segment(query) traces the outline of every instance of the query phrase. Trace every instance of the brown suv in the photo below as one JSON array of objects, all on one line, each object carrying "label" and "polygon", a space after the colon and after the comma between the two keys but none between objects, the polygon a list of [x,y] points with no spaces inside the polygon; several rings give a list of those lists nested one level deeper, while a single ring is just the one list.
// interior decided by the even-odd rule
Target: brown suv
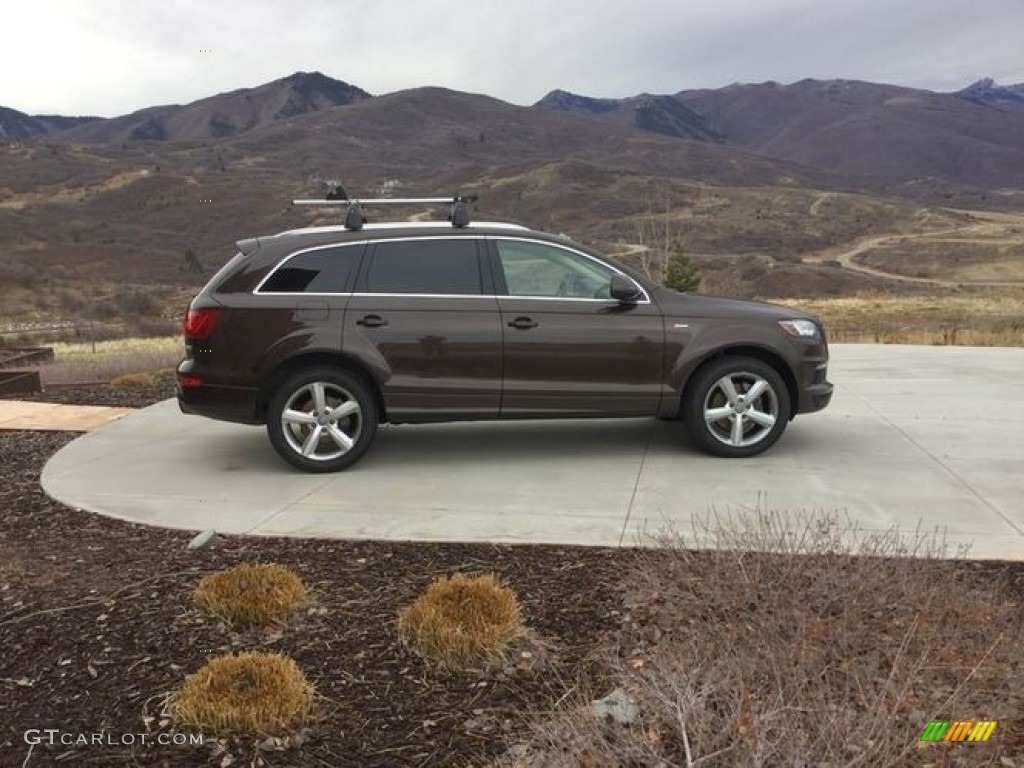
[{"label": "brown suv", "polygon": [[302,229],[238,242],[239,253],[216,274],[191,303],[185,321],[186,355],[176,371],[181,411],[246,424],[266,424],[273,448],[291,465],[310,472],[336,471],[355,463],[370,447],[379,423],[423,423],[465,420],[620,417],[682,418],[693,441],[706,452],[725,457],[751,457],[773,445],[795,414],[820,410],[829,403],[833,386],[825,379],[829,351],[821,325],[808,315],[779,306],[676,292],[657,285],[631,269],[566,238],[508,224],[469,223],[464,205],[455,198],[449,222],[365,225],[361,205],[349,201],[345,226]]}]

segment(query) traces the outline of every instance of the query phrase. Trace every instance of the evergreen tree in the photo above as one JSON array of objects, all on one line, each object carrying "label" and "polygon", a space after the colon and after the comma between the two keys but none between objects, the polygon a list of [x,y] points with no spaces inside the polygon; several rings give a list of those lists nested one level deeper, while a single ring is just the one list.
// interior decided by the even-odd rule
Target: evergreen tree
[{"label": "evergreen tree", "polygon": [[664,284],[667,288],[683,292],[694,291],[698,289],[701,281],[701,276],[698,269],[692,262],[679,243],[674,243],[668,259],[665,275]]}]

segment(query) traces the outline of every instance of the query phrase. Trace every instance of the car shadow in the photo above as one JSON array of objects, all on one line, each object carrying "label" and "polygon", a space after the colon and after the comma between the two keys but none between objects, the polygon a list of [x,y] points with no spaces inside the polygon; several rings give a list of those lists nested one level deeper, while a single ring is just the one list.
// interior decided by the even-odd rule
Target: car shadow
[{"label": "car shadow", "polygon": [[[591,461],[639,458],[652,451],[674,451],[682,457],[702,455],[691,444],[681,423],[642,419],[568,420],[553,421],[471,422],[419,425],[382,425],[368,455],[345,473],[359,472],[361,468],[372,469],[432,466],[445,466],[543,460]],[[275,455],[262,429],[205,437],[201,460],[224,471],[277,471],[288,466]]]}]

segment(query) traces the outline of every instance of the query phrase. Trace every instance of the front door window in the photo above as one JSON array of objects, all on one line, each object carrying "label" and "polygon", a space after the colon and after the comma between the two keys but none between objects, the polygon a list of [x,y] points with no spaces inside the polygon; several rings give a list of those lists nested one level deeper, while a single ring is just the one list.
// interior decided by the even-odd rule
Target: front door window
[{"label": "front door window", "polygon": [[528,298],[611,299],[610,286],[613,272],[608,268],[578,253],[541,243],[512,240],[498,240],[497,246],[501,264],[510,296]]}]

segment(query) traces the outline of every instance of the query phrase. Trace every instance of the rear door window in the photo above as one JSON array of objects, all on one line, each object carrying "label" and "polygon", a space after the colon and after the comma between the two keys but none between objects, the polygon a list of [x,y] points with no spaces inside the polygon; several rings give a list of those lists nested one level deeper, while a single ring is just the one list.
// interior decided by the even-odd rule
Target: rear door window
[{"label": "rear door window", "polygon": [[351,288],[364,246],[360,244],[333,246],[301,252],[287,259],[269,277],[260,288],[260,293],[351,293]]},{"label": "rear door window", "polygon": [[476,240],[465,238],[454,239],[429,239],[376,243],[361,288],[362,292],[377,294],[476,295],[482,294],[481,272]]}]

